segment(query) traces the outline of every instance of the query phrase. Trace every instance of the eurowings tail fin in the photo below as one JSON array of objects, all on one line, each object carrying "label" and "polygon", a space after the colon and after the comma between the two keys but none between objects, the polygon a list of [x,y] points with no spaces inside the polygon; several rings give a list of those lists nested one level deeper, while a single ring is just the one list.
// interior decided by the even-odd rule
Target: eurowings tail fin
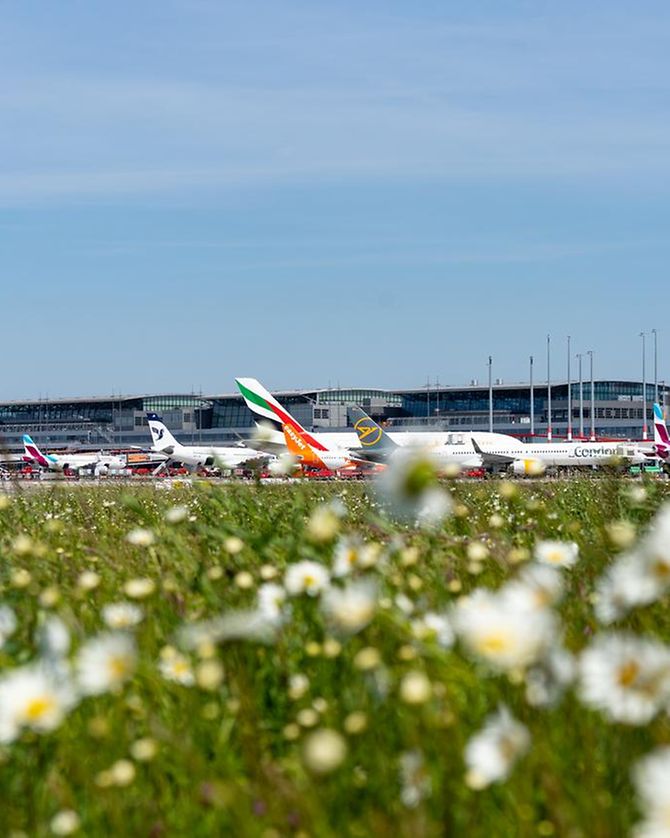
[{"label": "eurowings tail fin", "polygon": [[667,428],[662,409],[658,403],[654,403],[653,409],[654,417],[654,443],[657,456],[661,459],[667,460],[670,456],[670,439]]},{"label": "eurowings tail fin", "polygon": [[47,468],[51,467],[54,464],[48,459],[48,455],[44,455],[28,434],[24,434],[22,439],[24,446],[24,460],[31,462],[36,462],[40,465]]}]

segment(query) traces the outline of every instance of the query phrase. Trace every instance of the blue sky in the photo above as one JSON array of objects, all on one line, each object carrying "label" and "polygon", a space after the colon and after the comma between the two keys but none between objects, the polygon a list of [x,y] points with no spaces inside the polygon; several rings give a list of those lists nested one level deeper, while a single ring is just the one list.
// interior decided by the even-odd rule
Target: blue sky
[{"label": "blue sky", "polygon": [[640,330],[659,329],[660,378],[669,378],[670,332],[666,332],[670,246],[670,6],[664,2],[366,2],[184,0],[44,3],[3,2],[0,35],[0,302],[3,357],[0,398],[168,391],[230,392],[234,375],[254,375],[274,388],[327,385],[415,386],[430,380],[459,384],[485,377],[487,356],[494,355],[494,375],[510,381],[526,378],[528,354],[537,355],[536,375],[543,376],[546,332],[553,333],[556,377],[564,369],[565,335],[572,334],[574,351],[596,350],[596,372],[603,376],[640,376]]}]

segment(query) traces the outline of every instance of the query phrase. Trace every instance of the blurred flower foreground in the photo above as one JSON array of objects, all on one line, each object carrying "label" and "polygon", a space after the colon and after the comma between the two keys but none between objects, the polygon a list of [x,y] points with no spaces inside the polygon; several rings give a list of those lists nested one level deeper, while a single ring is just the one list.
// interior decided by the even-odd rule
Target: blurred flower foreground
[{"label": "blurred flower foreground", "polygon": [[556,481],[484,482],[439,479],[428,463],[401,460],[375,483],[183,484],[158,493],[153,487],[54,487],[0,494],[0,835],[56,835],[433,836],[444,835],[670,836],[670,493],[663,482],[635,483],[613,476]]}]

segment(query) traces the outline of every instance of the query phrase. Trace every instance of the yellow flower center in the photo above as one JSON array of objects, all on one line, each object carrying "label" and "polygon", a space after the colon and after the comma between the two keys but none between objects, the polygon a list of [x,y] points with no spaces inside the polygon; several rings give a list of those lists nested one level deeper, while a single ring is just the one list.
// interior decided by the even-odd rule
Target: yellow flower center
[{"label": "yellow flower center", "polygon": [[636,661],[630,660],[623,664],[618,673],[618,683],[624,687],[630,687],[635,681],[640,671],[640,668]]},{"label": "yellow flower center", "polygon": [[487,635],[478,642],[477,647],[479,652],[486,655],[494,655],[504,651],[510,648],[510,639],[508,635],[500,632]]},{"label": "yellow flower center", "polygon": [[34,698],[28,702],[25,712],[25,716],[28,722],[35,722],[41,720],[44,716],[55,708],[56,704],[52,696],[45,695]]},{"label": "yellow flower center", "polygon": [[670,575],[670,567],[667,562],[660,558],[655,560],[652,566],[653,573],[658,577],[664,579]]},{"label": "yellow flower center", "polygon": [[306,588],[310,588],[316,584],[316,578],[311,575],[306,575],[304,578],[304,584]]},{"label": "yellow flower center", "polygon": [[120,656],[111,656],[108,664],[110,673],[113,678],[121,680],[129,674],[130,670],[130,665],[127,658]]}]

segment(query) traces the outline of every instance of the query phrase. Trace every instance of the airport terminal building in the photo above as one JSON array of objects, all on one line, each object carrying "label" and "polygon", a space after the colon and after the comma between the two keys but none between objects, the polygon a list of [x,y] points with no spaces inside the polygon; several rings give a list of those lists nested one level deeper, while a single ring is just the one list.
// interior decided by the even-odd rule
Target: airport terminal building
[{"label": "airport terminal building", "polygon": [[[0,444],[12,451],[20,451],[22,434],[29,433],[38,444],[47,448],[120,449],[132,446],[149,447],[151,442],[146,423],[145,411],[157,412],[183,444],[232,444],[252,434],[255,421],[239,393],[218,395],[162,394],[7,402],[0,402]],[[351,428],[350,409],[357,404],[377,420],[387,423],[388,429],[439,430],[458,433],[489,430],[491,408],[494,430],[529,440],[546,438],[549,416],[549,396],[547,384],[532,387],[528,384],[495,383],[490,393],[488,385],[423,387],[397,390],[349,388],[276,391],[275,396],[307,429],[336,431]],[[643,439],[643,389],[641,381],[621,380],[595,380],[591,420],[591,381],[580,384],[571,383],[572,436],[589,435],[593,424],[597,437],[628,439]],[[566,437],[568,426],[568,384],[559,382],[551,384],[551,425],[553,438]],[[654,437],[651,416],[655,392],[654,384],[646,384],[646,407],[649,436]],[[663,405],[668,404],[670,387],[663,383],[657,396]]]}]

